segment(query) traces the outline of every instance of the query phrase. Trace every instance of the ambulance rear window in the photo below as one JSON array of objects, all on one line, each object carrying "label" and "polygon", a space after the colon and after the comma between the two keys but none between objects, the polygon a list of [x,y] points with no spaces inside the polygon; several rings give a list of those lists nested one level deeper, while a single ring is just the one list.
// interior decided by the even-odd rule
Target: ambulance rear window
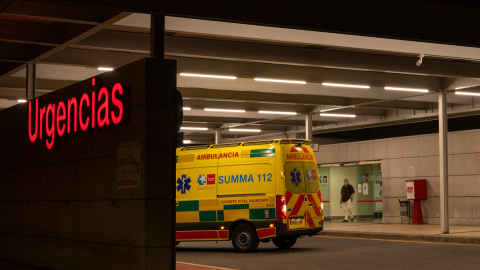
[{"label": "ambulance rear window", "polygon": [[316,164],[311,162],[286,162],[285,165],[285,178],[287,190],[295,194],[316,193],[319,189],[320,184],[319,181]]}]

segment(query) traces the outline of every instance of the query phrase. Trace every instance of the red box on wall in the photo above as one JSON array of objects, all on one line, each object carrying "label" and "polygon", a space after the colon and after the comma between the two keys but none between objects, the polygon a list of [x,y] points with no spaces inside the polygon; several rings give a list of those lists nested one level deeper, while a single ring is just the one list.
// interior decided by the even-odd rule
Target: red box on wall
[{"label": "red box on wall", "polygon": [[427,180],[425,179],[420,179],[418,180],[406,180],[406,189],[407,199],[412,200],[423,200],[427,199]]}]

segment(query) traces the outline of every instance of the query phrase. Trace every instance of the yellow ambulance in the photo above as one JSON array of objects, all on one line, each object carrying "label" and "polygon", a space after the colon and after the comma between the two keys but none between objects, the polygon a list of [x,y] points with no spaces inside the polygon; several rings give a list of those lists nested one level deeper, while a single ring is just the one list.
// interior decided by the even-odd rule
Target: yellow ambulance
[{"label": "yellow ambulance", "polygon": [[315,234],[323,229],[323,209],[318,170],[313,151],[308,140],[294,139],[279,139],[275,140],[209,145],[178,147],[176,154],[176,236],[177,245],[181,241],[230,240],[237,251],[248,252],[256,250],[260,242],[268,242],[272,240],[277,247],[284,249],[294,245],[298,237]]}]

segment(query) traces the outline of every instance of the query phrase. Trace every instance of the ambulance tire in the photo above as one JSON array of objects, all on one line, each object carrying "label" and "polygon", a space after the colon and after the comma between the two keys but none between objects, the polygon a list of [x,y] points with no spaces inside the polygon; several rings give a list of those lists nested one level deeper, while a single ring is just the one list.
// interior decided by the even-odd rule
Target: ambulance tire
[{"label": "ambulance tire", "polygon": [[272,241],[276,247],[277,247],[280,249],[287,249],[291,247],[296,243],[297,239],[297,237],[290,237],[286,238],[278,238],[272,239]]},{"label": "ambulance tire", "polygon": [[232,243],[235,249],[239,252],[251,252],[256,250],[259,244],[259,240],[256,231],[250,226],[246,224],[240,224],[233,229],[232,236]]}]

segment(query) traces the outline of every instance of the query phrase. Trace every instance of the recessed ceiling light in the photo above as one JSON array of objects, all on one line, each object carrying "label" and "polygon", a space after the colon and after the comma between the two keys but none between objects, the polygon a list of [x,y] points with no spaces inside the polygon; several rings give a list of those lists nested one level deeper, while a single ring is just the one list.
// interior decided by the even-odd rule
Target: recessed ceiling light
[{"label": "recessed ceiling light", "polygon": [[351,88],[357,88],[368,89],[371,87],[367,85],[360,85],[346,84],[332,83],[328,83],[326,82],[321,84],[324,86],[342,87]]},{"label": "recessed ceiling light", "polygon": [[183,110],[191,110],[191,107],[183,107]]},{"label": "recessed ceiling light", "polygon": [[306,84],[306,82],[305,81],[289,80],[270,79],[267,78],[254,78],[255,81],[272,82],[284,83],[297,84]]},{"label": "recessed ceiling light", "polygon": [[182,127],[179,129],[184,130],[196,130],[203,131],[208,130],[208,128],[202,127]]},{"label": "recessed ceiling light", "polygon": [[460,95],[476,96],[480,96],[480,93],[466,92],[456,91],[455,94]]},{"label": "recessed ceiling light", "polygon": [[190,144],[191,142],[191,140],[183,140],[183,143],[186,144]]},{"label": "recessed ceiling light", "polygon": [[427,89],[410,88],[395,87],[384,87],[385,90],[402,91],[419,92],[421,92],[426,93],[430,91]]},{"label": "recessed ceiling light", "polygon": [[113,71],[114,69],[115,68],[107,67],[98,67],[97,69],[100,71]]},{"label": "recessed ceiling light", "polygon": [[335,117],[340,117],[355,118],[356,116],[357,115],[351,114],[341,114],[325,113],[320,113],[320,116]]},{"label": "recessed ceiling light", "polygon": [[18,99],[17,102],[22,103],[24,103],[28,101],[25,99]]},{"label": "recessed ceiling light", "polygon": [[261,132],[261,130],[259,129],[240,129],[230,128],[229,131],[236,132]]},{"label": "recessed ceiling light", "polygon": [[228,109],[224,109],[208,108],[203,109],[206,111],[224,112],[226,112],[240,113],[244,113],[247,111],[243,110]]},{"label": "recessed ceiling light", "polygon": [[229,79],[234,80],[238,78],[234,76],[212,75],[206,74],[202,74],[184,73],[180,73],[180,76],[196,77],[207,78],[227,79]]},{"label": "recessed ceiling light", "polygon": [[297,115],[297,113],[295,112],[291,112],[275,111],[267,111],[262,110],[258,111],[258,113],[265,114],[274,114],[291,115]]}]

